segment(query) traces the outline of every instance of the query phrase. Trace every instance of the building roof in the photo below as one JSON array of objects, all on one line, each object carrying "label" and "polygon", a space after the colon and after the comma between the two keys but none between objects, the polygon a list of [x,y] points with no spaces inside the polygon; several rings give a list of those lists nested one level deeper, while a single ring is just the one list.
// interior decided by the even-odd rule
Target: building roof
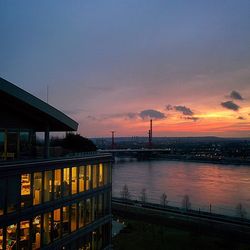
[{"label": "building roof", "polygon": [[37,131],[43,131],[48,128],[51,131],[76,131],[78,127],[78,123],[60,111],[43,101],[22,89],[6,80],[0,77],[0,102],[1,108],[0,114],[3,119],[0,119],[0,127],[5,128],[31,128]]}]

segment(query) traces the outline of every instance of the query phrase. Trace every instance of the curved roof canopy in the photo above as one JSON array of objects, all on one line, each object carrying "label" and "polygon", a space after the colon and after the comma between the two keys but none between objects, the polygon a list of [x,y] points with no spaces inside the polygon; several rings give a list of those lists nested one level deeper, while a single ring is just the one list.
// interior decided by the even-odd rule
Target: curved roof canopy
[{"label": "curved roof canopy", "polygon": [[33,129],[36,131],[45,131],[47,128],[51,131],[76,131],[78,127],[78,123],[60,111],[36,97],[4,79],[0,77],[0,117],[1,115],[0,124],[0,128],[20,128]]}]

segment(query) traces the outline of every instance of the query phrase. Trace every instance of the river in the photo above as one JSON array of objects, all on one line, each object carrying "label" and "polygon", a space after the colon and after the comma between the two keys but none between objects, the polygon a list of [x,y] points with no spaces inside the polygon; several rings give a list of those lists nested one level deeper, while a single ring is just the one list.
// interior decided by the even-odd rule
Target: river
[{"label": "river", "polygon": [[113,167],[112,179],[113,185],[113,196],[119,197],[123,186],[126,184],[133,199],[140,200],[141,190],[146,189],[147,200],[151,202],[160,203],[162,192],[167,194],[168,205],[181,207],[184,194],[189,196],[192,208],[206,211],[210,211],[210,203],[212,212],[216,213],[232,215],[238,215],[236,207],[240,202],[246,212],[246,216],[250,219],[250,166],[231,165],[227,165],[207,163],[199,163],[175,161],[166,161],[162,160],[156,161],[135,161],[116,161]]}]

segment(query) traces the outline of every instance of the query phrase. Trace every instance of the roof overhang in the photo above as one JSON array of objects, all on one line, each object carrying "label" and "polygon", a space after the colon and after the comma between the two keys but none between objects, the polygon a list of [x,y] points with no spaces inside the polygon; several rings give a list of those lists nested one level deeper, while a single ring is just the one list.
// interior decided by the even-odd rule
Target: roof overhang
[{"label": "roof overhang", "polygon": [[[0,101],[3,117],[8,117],[5,119],[0,119],[0,127],[8,126],[8,119],[13,113],[17,118],[15,123],[20,123],[20,127],[19,124],[15,124],[16,128],[23,127],[32,128],[37,131],[43,131],[48,128],[51,131],[76,131],[78,127],[78,123],[60,111],[43,101],[31,94],[27,92],[15,85],[0,77]],[[11,125],[11,121],[9,124]]]}]

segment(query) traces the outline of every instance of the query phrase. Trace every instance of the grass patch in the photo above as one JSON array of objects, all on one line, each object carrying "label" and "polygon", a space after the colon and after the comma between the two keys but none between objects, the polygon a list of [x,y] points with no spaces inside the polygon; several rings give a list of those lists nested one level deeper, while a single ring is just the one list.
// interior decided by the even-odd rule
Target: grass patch
[{"label": "grass patch", "polygon": [[134,220],[125,220],[126,227],[120,234],[113,238],[113,244],[114,250],[232,250],[250,250],[249,244],[245,244],[237,242],[232,239],[223,239],[219,237],[215,236],[210,236],[202,234],[198,229],[192,232],[163,225],[152,224]]}]

